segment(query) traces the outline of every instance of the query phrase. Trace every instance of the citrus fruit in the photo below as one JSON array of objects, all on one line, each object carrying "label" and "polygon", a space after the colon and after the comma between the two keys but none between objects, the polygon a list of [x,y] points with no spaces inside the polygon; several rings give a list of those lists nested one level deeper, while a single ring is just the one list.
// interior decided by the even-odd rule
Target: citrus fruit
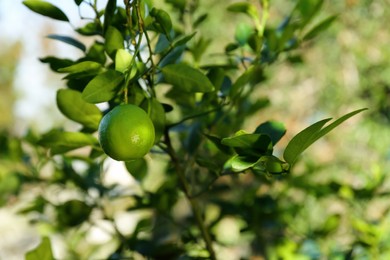
[{"label": "citrus fruit", "polygon": [[99,137],[99,141],[104,152],[112,158],[119,161],[126,161],[141,158],[148,153],[154,143],[155,136],[155,132],[153,124],[147,113],[137,106],[129,104],[121,105],[114,108],[104,116],[100,122],[98,130]]}]

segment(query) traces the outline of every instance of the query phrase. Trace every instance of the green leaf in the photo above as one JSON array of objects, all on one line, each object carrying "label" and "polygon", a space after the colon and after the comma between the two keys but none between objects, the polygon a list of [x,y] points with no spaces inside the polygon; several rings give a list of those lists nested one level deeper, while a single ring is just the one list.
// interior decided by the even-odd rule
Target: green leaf
[{"label": "green leaf", "polygon": [[250,134],[239,132],[235,136],[222,139],[221,142],[222,144],[233,148],[239,155],[252,156],[259,157],[266,154],[272,153],[272,143],[270,138],[268,135],[258,134]]},{"label": "green leaf", "polygon": [[133,57],[127,50],[123,49],[118,49],[115,56],[115,70],[121,72],[121,73],[125,73],[128,70],[132,60],[133,60]]},{"label": "green leaf", "polygon": [[114,58],[115,52],[116,50],[120,49],[124,49],[124,40],[122,35],[120,31],[114,27],[113,26],[109,26],[106,32],[105,37],[106,38],[105,45],[105,50],[110,57]]},{"label": "green leaf", "polygon": [[234,3],[228,6],[227,9],[228,11],[232,12],[248,14],[251,17],[255,19],[258,19],[258,14],[256,6],[253,5],[253,4],[245,2],[237,2],[239,3]]},{"label": "green leaf", "polygon": [[62,21],[66,21],[68,22],[69,20],[65,14],[57,7],[45,1],[35,0],[25,0],[27,1],[23,1],[23,4],[29,8],[31,10],[37,13],[50,18]]},{"label": "green leaf", "polygon": [[68,118],[72,120],[81,124],[89,129],[96,130],[98,129],[99,123],[102,117],[102,114],[98,107],[93,104],[88,103],[82,98],[82,94],[78,91],[73,90],[69,89],[62,89],[57,91],[56,99],[59,110]]},{"label": "green leaf", "polygon": [[315,123],[303,130],[291,139],[286,148],[283,156],[286,161],[291,164],[294,164],[299,155],[304,151],[312,144],[320,138],[328,133],[336,127],[351,117],[367,109],[363,108],[349,113],[336,120],[336,121],[324,128],[323,127],[327,122],[331,120],[331,118],[325,119]]},{"label": "green leaf", "polygon": [[312,142],[314,142],[316,141],[331,131],[345,121],[351,117],[363,111],[367,110],[367,108],[362,108],[364,109],[359,109],[355,111],[353,111],[341,117],[329,125],[322,129],[314,136],[313,137]]},{"label": "green leaf", "polygon": [[86,36],[101,35],[102,35],[102,29],[100,25],[98,23],[94,22],[92,22],[85,24],[83,27],[79,28],[78,27],[75,31],[82,35]]},{"label": "green leaf", "polygon": [[93,61],[95,61],[103,65],[105,65],[106,61],[106,53],[104,52],[105,48],[104,44],[98,41],[94,41],[96,42],[91,46],[86,55],[82,60]]},{"label": "green leaf", "polygon": [[36,248],[31,251],[27,252],[25,260],[54,260],[54,257],[52,251],[51,244],[49,238],[45,237],[44,237],[41,242]]},{"label": "green leaf", "polygon": [[79,225],[88,219],[92,211],[92,207],[91,207],[84,202],[79,200],[69,200],[62,204],[57,206],[56,209],[57,216],[57,220],[59,223],[60,228],[67,227],[73,227]]},{"label": "green leaf", "polygon": [[284,123],[282,123],[275,121],[268,121],[259,125],[256,129],[254,133],[263,134],[269,135],[271,139],[274,146],[282,137],[283,137],[286,132],[286,130],[283,124]]},{"label": "green leaf", "polygon": [[75,4],[79,6],[83,1],[84,0],[74,0],[74,2],[77,3]]},{"label": "green leaf", "polygon": [[252,157],[243,156],[237,155],[233,155],[229,160],[225,162],[224,167],[223,167],[225,172],[227,171],[238,172],[242,172],[252,167],[256,164],[256,159],[255,159]]},{"label": "green leaf", "polygon": [[43,63],[48,63],[51,69],[56,72],[61,68],[67,67],[73,65],[74,63],[72,60],[68,59],[63,59],[51,56],[47,56],[49,57],[41,58],[40,57],[40,61]]},{"label": "green leaf", "polygon": [[90,145],[95,146],[99,146],[97,139],[91,135],[80,132],[65,132],[57,130],[53,130],[41,136],[43,137],[38,141],[38,145],[48,148],[50,148],[52,154],[58,154],[63,153],[79,148]]},{"label": "green leaf", "polygon": [[172,27],[172,22],[170,17],[168,13],[161,9],[155,8],[154,8],[150,11],[150,15],[155,19],[155,22],[152,24],[153,26],[157,31],[166,35],[168,39],[170,38],[170,34]]},{"label": "green leaf", "polygon": [[84,44],[77,40],[71,37],[58,35],[51,34],[46,37],[48,38],[61,41],[62,42],[66,43],[75,47],[83,51],[84,53],[86,50],[86,48]]},{"label": "green leaf", "polygon": [[152,99],[145,99],[141,106],[148,114],[153,123],[155,131],[155,143],[159,142],[164,133],[166,121],[166,117],[164,108],[162,104],[156,99],[154,98],[150,98]]},{"label": "green leaf", "polygon": [[109,70],[105,72],[98,75],[91,80],[85,88],[82,94],[83,99],[88,102],[93,103],[97,103],[104,102],[108,101],[112,99],[116,96],[119,85],[123,82],[124,78],[123,74],[114,70]]},{"label": "green leaf", "polygon": [[195,36],[196,32],[193,33],[189,35],[187,35],[179,39],[173,43],[173,47],[177,47],[183,45],[184,45],[188,42]]},{"label": "green leaf", "polygon": [[235,38],[239,45],[243,46],[248,43],[248,41],[254,33],[255,32],[253,27],[252,26],[245,23],[239,23],[236,28],[235,34]]},{"label": "green leaf", "polygon": [[171,84],[176,88],[182,91],[191,93],[194,92],[210,92],[214,90],[214,87],[207,77],[203,73],[198,70],[187,65],[180,63],[182,64],[175,64],[167,65],[166,67],[162,68],[162,72],[164,76],[165,81],[170,84]]},{"label": "green leaf", "polygon": [[337,18],[336,14],[327,18],[320,22],[306,34],[304,35],[303,39],[304,41],[309,40],[314,38],[320,33],[328,28]]},{"label": "green leaf", "polygon": [[128,171],[136,180],[141,182],[146,176],[147,174],[148,166],[146,160],[143,158],[139,158],[141,159],[138,159],[130,161],[126,161],[125,164],[126,168]]},{"label": "green leaf", "polygon": [[103,30],[103,34],[105,34],[108,28],[111,24],[111,22],[115,13],[117,0],[109,0],[107,3],[104,14],[104,21]]},{"label": "green leaf", "polygon": [[312,144],[311,140],[316,133],[329,121],[332,119],[328,118],[315,123],[312,125],[303,130],[299,133],[293,137],[286,147],[283,156],[287,163],[293,164],[301,153],[308,147]]},{"label": "green leaf", "polygon": [[93,76],[99,73],[99,71],[103,68],[101,64],[93,61],[84,61],[72,65],[70,66],[58,69],[59,72],[71,73],[65,78],[68,79],[79,79],[84,77]]}]

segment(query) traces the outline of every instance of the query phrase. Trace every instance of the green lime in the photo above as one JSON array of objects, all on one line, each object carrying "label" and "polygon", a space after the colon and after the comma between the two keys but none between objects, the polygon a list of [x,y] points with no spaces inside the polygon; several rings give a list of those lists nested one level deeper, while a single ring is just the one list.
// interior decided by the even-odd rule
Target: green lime
[{"label": "green lime", "polygon": [[153,124],[147,113],[137,106],[129,104],[117,106],[104,116],[100,122],[98,131],[99,137],[99,141],[104,152],[112,158],[119,161],[127,161],[140,158],[147,154],[154,144],[155,132]]}]

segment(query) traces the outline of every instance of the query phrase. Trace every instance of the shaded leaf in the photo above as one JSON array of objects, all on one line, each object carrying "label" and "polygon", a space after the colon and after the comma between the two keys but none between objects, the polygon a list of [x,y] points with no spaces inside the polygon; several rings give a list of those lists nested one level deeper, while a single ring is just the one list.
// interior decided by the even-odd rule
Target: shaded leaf
[{"label": "shaded leaf", "polygon": [[98,107],[93,104],[85,102],[83,98],[81,92],[69,89],[62,89],[57,91],[57,95],[56,99],[58,108],[65,116],[74,121],[79,123],[88,128],[93,130],[97,130],[100,121],[102,117],[102,114]]},{"label": "shaded leaf", "polygon": [[114,70],[109,70],[105,72],[98,75],[91,80],[85,88],[82,94],[83,99],[88,102],[93,103],[97,103],[104,102],[108,101],[112,99],[116,96],[118,90],[118,86],[123,82],[124,78],[123,74]]},{"label": "shaded leaf", "polygon": [[237,133],[235,136],[222,139],[221,142],[224,145],[231,147],[240,155],[246,155],[259,157],[263,155],[267,154],[272,151],[272,143],[270,138],[268,135],[258,134]]},{"label": "shaded leaf", "polygon": [[103,32],[103,34],[105,34],[108,28],[111,24],[111,22],[115,13],[117,0],[109,0],[107,3],[104,14]]},{"label": "shaded leaf", "polygon": [[82,27],[81,28],[77,28],[75,31],[82,35],[86,36],[101,35],[102,33],[102,28],[95,22],[92,22],[88,23]]},{"label": "shaded leaf", "polygon": [[51,244],[49,238],[45,237],[44,237],[41,242],[36,248],[31,251],[27,252],[25,260],[54,260],[54,257],[52,251]]},{"label": "shaded leaf", "polygon": [[137,181],[141,181],[146,177],[148,168],[146,160],[143,158],[139,158],[141,159],[138,159],[130,161],[126,161],[125,164],[126,168],[129,172]]},{"label": "shaded leaf", "polygon": [[284,123],[282,123],[275,121],[268,121],[259,125],[256,129],[254,133],[263,134],[265,134],[269,136],[270,137],[273,144],[274,145],[283,137],[286,132],[286,130],[283,124]]},{"label": "shaded leaf", "polygon": [[40,57],[40,61],[44,63],[48,63],[50,67],[53,71],[58,72],[59,69],[62,68],[70,66],[75,63],[72,60],[68,59],[63,59],[51,56],[47,56],[49,57],[41,58]]},{"label": "shaded leaf", "polygon": [[159,142],[164,133],[166,121],[165,111],[163,106],[157,99],[153,98],[149,99],[145,99],[141,106],[148,114],[153,123],[155,131],[155,143]]},{"label": "shaded leaf", "polygon": [[164,76],[165,81],[170,84],[171,84],[176,88],[186,92],[210,92],[214,90],[214,87],[207,77],[202,73],[198,70],[184,64],[172,64],[162,68],[162,72]]},{"label": "shaded leaf", "polygon": [[44,16],[50,17],[50,18],[62,21],[66,21],[68,22],[69,20],[65,14],[57,7],[48,2],[44,1],[36,0],[25,0],[27,1],[23,1],[23,4],[33,11]]},{"label": "shaded leaf", "polygon": [[156,31],[157,31],[166,35],[169,40],[170,38],[170,32],[172,28],[172,22],[170,17],[168,13],[161,9],[155,8],[154,8],[150,11],[150,15],[155,19],[155,21],[152,25]]},{"label": "shaded leaf", "polygon": [[77,40],[71,37],[59,35],[50,34],[52,35],[48,35],[47,38],[48,38],[60,41],[66,43],[75,47],[83,51],[84,53],[86,50],[86,48],[84,44]]},{"label": "shaded leaf", "polygon": [[70,200],[56,207],[57,217],[57,221],[59,222],[59,226],[62,227],[73,227],[78,225],[82,223],[88,219],[92,211],[92,207],[88,206],[85,202],[78,200]]}]

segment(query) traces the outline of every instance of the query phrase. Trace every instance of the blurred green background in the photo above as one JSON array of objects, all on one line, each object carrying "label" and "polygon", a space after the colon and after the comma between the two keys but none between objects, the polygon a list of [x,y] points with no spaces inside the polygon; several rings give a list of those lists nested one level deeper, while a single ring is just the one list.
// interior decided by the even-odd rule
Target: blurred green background
[{"label": "blurred green background", "polygon": [[[292,136],[310,124],[320,119],[331,116],[336,117],[365,106],[369,110],[348,122],[308,150],[290,175],[273,182],[271,186],[264,186],[265,191],[277,204],[277,219],[286,226],[278,244],[267,245],[269,259],[344,259],[345,255],[350,255],[351,259],[390,259],[390,155],[390,30],[386,22],[390,22],[390,0],[331,0],[325,2],[323,16],[338,13],[338,19],[328,30],[315,40],[298,51],[294,60],[279,62],[266,71],[268,80],[252,98],[269,97],[271,105],[248,119],[246,128],[251,129],[261,121],[272,119],[284,122],[288,131],[279,146],[283,148]],[[42,47],[32,51],[25,39],[10,39],[2,29],[13,25],[4,23],[6,0],[0,0],[0,47],[0,206],[0,218],[5,219],[0,226],[0,234],[8,234],[14,238],[0,238],[0,258],[12,255],[20,255],[35,244],[41,231],[30,227],[24,218],[14,218],[14,214],[28,199],[28,194],[43,187],[25,185],[27,180],[24,176],[38,169],[41,161],[30,153],[32,148],[25,145],[24,138],[34,138],[34,132],[39,132],[51,125],[61,126],[66,121],[57,112],[53,92],[62,85],[59,77],[51,75],[47,67],[39,63],[37,59],[62,47],[43,39],[43,36],[57,29],[48,23],[42,22],[44,18],[37,18],[41,27],[30,40]],[[209,10],[209,20],[201,29],[204,35],[209,35],[212,40],[208,50],[210,54],[220,52],[221,46],[234,37],[234,26],[244,17],[231,15],[219,10],[221,4],[217,1],[200,1],[202,9]],[[36,79],[33,68],[19,65],[28,57],[35,57],[32,66],[41,66],[40,82],[49,94],[41,98],[44,105],[28,118],[23,117],[29,98],[15,114],[16,102],[32,91],[27,91]],[[270,24],[275,24],[291,9],[294,1],[271,0]],[[19,21],[25,21],[26,8],[19,3],[15,3]],[[240,249],[240,243],[228,241]],[[232,221],[238,225],[234,219],[227,219],[227,226]],[[235,238],[234,228],[228,236]],[[24,223],[16,228],[17,223]],[[51,1],[56,4],[62,1]]]}]

